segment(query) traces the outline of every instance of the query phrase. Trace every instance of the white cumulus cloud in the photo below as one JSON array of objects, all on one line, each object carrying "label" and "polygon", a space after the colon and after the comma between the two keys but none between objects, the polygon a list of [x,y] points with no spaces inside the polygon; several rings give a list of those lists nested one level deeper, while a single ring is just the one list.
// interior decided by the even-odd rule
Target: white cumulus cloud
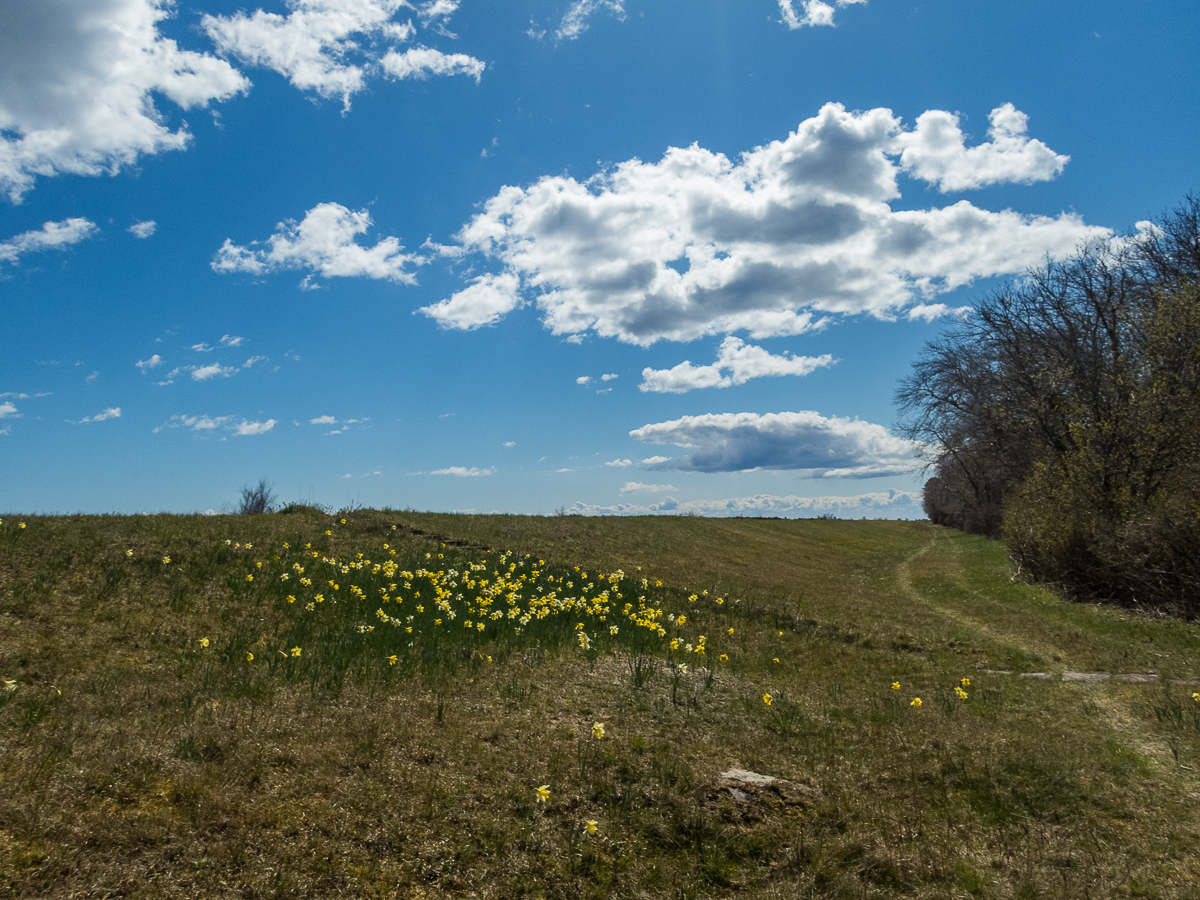
[{"label": "white cumulus cloud", "polygon": [[[793,0],[778,0],[784,24],[793,31],[804,27],[827,26],[834,26],[835,6],[821,0],[800,0],[801,11],[797,12]],[[868,0],[836,0],[836,6],[840,8],[861,3],[865,5]]]},{"label": "white cumulus cloud", "polygon": [[213,363],[205,366],[194,368],[191,371],[191,376],[193,380],[204,381],[217,377],[229,377],[239,371],[236,367],[229,367],[223,366],[218,363]]},{"label": "white cumulus cloud", "polygon": [[248,246],[240,246],[227,239],[214,257],[210,267],[220,273],[243,272],[258,275],[289,269],[306,269],[310,271],[301,286],[309,286],[313,274],[329,277],[366,277],[408,284],[415,284],[415,276],[405,268],[425,261],[418,255],[404,253],[401,243],[394,237],[381,238],[374,245],[366,246],[358,243],[357,238],[368,231],[373,223],[367,210],[352,211],[336,203],[322,203],[308,210],[302,222],[291,220],[279,223],[263,248],[256,240]]},{"label": "white cumulus cloud", "polygon": [[405,50],[402,54],[392,50],[380,60],[380,65],[384,72],[396,79],[424,79],[430,76],[446,76],[460,74],[466,75],[479,82],[485,68],[485,63],[464,53],[447,54],[424,46],[418,46]]},{"label": "white cumulus cloud", "polygon": [[[395,79],[441,75],[467,74],[478,80],[485,64],[464,54],[448,54],[422,46],[399,53],[395,48],[411,40],[418,30],[411,20],[398,21],[395,16],[414,7],[405,0],[287,0],[287,16],[258,9],[251,13],[242,11],[230,16],[205,15],[201,24],[222,53],[249,65],[273,70],[286,77],[295,88],[327,98],[341,98],[344,110],[349,110],[351,97],[365,88],[369,78],[385,76]],[[436,32],[451,38],[443,23],[458,5],[440,0],[423,6],[418,17],[422,27],[433,27]]]},{"label": "white cumulus cloud", "polygon": [[[477,275],[469,286],[423,311],[445,327],[469,328],[496,322],[530,298],[550,331],[575,339],[589,331],[639,345],[746,331],[751,339],[801,333],[821,326],[829,314],[867,313],[889,320],[906,308],[982,278],[1017,273],[1075,251],[1082,240],[1110,234],[1067,212],[1053,217],[981,209],[964,200],[945,207],[894,209],[904,153],[916,146],[899,118],[886,108],[852,113],[832,102],[785,138],[746,152],[736,161],[700,147],[670,148],[659,162],[630,159],[581,182],[567,175],[547,176],[526,187],[505,186],[455,236],[456,246],[438,248],[443,255],[500,266],[500,272]],[[911,157],[910,173],[943,184],[985,184],[1001,179],[1027,180],[1040,169],[1026,165],[1027,145],[994,140],[986,152],[972,156],[971,148],[949,168],[934,168],[929,155]],[[1013,127],[1013,116],[1004,111],[999,118]]]},{"label": "white cumulus cloud", "polygon": [[602,465],[609,467],[627,467],[633,464],[630,459],[621,459],[619,458],[605,463]]},{"label": "white cumulus cloud", "polygon": [[244,436],[264,434],[272,429],[276,423],[275,419],[270,419],[265,422],[244,420],[233,428],[234,433],[240,436]]},{"label": "white cumulus cloud", "polygon": [[10,401],[6,400],[0,403],[0,418],[7,418],[9,417],[20,418],[21,414],[18,412],[18,408]]},{"label": "white cumulus cloud", "polygon": [[97,226],[86,218],[75,217],[56,222],[46,222],[41,229],[19,234],[0,244],[0,262],[17,264],[20,257],[29,253],[50,250],[58,250],[92,237],[98,232]]},{"label": "white cumulus cloud", "polygon": [[0,3],[0,187],[17,203],[39,176],[113,174],[142,156],[186,147],[191,138],[184,124],[172,132],[157,104],[164,98],[184,109],[203,107],[249,89],[249,82],[228,63],[212,55],[185,50],[159,32],[158,23],[172,13],[174,5],[166,0],[28,0]]},{"label": "white cumulus cloud", "polygon": [[1060,174],[1070,156],[1055,153],[1044,142],[1027,137],[1028,117],[1008,102],[990,112],[989,142],[967,148],[958,115],[935,109],[919,115],[914,130],[897,135],[901,166],[913,176],[937,185],[942,192],[968,190],[995,183],[1027,183],[1050,180]]},{"label": "white cumulus cloud", "polygon": [[748,345],[735,336],[727,336],[719,347],[717,362],[706,366],[695,366],[688,360],[668,370],[656,370],[648,367],[643,370],[643,382],[638,389],[644,392],[681,393],[700,388],[739,385],[758,377],[808,374],[818,368],[832,365],[835,361],[829,353],[818,357],[794,356],[786,353],[781,356],[773,355],[760,347]]},{"label": "white cumulus cloud", "polygon": [[766,470],[803,470],[810,477],[838,477],[859,478],[903,474],[912,471],[920,444],[895,437],[885,427],[855,419],[823,416],[811,411],[763,414],[749,413],[706,414],[646,425],[630,432],[631,436],[646,443],[676,445],[690,450],[690,455],[652,464],[651,469],[696,471],[709,473]]},{"label": "white cumulus cloud", "polygon": [[146,239],[153,235],[157,228],[156,222],[151,220],[137,222],[126,230],[139,239]]}]

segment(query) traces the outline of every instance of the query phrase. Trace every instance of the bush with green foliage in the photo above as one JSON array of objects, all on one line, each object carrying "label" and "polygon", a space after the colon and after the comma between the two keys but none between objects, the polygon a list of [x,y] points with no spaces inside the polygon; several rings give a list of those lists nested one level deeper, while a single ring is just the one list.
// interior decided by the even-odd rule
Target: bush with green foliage
[{"label": "bush with green foliage", "polygon": [[925,509],[932,521],[1005,540],[1019,565],[1039,580],[1055,582],[1070,596],[1168,608],[1189,615],[1200,614],[1200,367],[1200,200],[1191,196],[1180,207],[1131,236],[1086,245],[1072,258],[1050,264],[984,298],[967,318],[928,344],[896,396],[906,415],[900,430],[926,444],[934,476],[926,486]]}]

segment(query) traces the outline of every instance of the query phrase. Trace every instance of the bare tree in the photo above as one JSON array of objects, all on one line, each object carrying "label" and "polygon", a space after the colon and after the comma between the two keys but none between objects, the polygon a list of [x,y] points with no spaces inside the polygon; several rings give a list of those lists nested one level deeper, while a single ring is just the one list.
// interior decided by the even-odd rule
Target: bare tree
[{"label": "bare tree", "polygon": [[246,486],[242,488],[237,514],[245,515],[274,512],[276,497],[267,479],[263,476],[255,487]]}]

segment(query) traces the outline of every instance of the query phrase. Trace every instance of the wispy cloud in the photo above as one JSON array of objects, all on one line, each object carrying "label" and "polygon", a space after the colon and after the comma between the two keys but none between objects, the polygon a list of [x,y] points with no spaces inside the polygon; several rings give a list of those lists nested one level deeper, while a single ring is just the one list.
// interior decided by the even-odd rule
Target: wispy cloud
[{"label": "wispy cloud", "polygon": [[265,434],[274,428],[277,422],[274,418],[266,421],[250,421],[243,418],[240,422],[234,421],[238,418],[234,416],[211,417],[206,414],[198,416],[174,415],[164,424],[153,429],[154,434],[164,429],[183,428],[203,434],[226,431],[238,436],[249,436]]},{"label": "wispy cloud", "polygon": [[82,418],[77,424],[91,423],[98,422],[121,417],[121,411],[120,407],[113,407],[105,410],[93,416]]},{"label": "wispy cloud", "polygon": [[[87,218],[75,217],[56,222],[46,222],[40,230],[24,232],[0,244],[0,261],[16,265],[20,257],[30,253],[49,250],[60,250],[98,234],[98,227]],[[0,122],[3,122],[3,111],[0,107]],[[0,136],[0,148],[5,143]],[[4,163],[0,160],[0,172]],[[0,174],[0,184],[4,180]]]},{"label": "wispy cloud", "polygon": [[452,466],[445,468],[431,471],[427,474],[434,475],[446,475],[458,477],[475,477],[488,476],[494,474],[496,470],[495,468],[480,468],[474,467],[468,468],[460,466]]},{"label": "wispy cloud", "polygon": [[160,355],[154,354],[149,359],[136,362],[135,364],[140,370],[144,372],[151,369],[156,368],[164,363],[164,361]]},{"label": "wispy cloud", "polygon": [[589,29],[591,18],[599,11],[606,10],[613,14],[619,21],[624,21],[625,15],[623,0],[574,0],[568,9],[555,32],[555,37],[560,40],[575,40]]},{"label": "wispy cloud", "polygon": [[157,228],[157,223],[153,220],[140,221],[129,227],[127,231],[140,239],[146,239],[152,236],[155,232]]},{"label": "wispy cloud", "polygon": [[678,490],[673,485],[651,484],[636,482],[626,482],[620,489],[620,493],[632,493],[636,492],[645,493],[659,493]]}]

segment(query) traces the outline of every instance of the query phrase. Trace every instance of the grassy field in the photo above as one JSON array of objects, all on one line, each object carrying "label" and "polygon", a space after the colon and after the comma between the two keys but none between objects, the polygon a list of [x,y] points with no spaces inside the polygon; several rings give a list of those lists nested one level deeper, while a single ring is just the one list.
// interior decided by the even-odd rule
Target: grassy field
[{"label": "grassy field", "polygon": [[[480,516],[299,508],[264,516],[9,517],[0,529],[0,897],[548,897],[891,897],[1200,897],[1200,684],[1200,643],[1196,625],[1064,602],[1012,578],[1002,546],[920,522]],[[1159,683],[1023,678],[1021,672],[1157,673]],[[770,785],[723,779],[734,768],[774,777]]]}]

